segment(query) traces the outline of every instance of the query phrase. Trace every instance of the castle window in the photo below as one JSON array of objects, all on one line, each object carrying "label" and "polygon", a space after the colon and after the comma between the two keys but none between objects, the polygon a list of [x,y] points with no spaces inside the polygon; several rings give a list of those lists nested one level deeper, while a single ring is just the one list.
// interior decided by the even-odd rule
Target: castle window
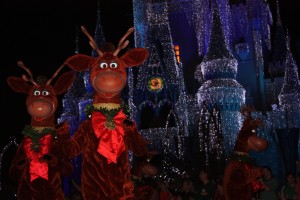
[{"label": "castle window", "polygon": [[174,49],[177,62],[180,63],[180,50],[179,45],[174,45]]}]

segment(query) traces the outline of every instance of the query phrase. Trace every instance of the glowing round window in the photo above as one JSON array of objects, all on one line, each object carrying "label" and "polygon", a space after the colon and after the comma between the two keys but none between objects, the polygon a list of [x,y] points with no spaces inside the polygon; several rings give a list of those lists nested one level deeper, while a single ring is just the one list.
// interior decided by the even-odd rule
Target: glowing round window
[{"label": "glowing round window", "polygon": [[164,82],[162,78],[160,77],[151,77],[148,82],[147,86],[149,90],[149,91],[154,92],[158,92],[162,90],[164,86]]}]

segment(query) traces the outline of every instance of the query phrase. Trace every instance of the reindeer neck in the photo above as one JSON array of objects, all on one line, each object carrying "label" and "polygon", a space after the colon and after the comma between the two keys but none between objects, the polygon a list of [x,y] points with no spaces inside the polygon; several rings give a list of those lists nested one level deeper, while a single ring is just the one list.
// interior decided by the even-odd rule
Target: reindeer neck
[{"label": "reindeer neck", "polygon": [[55,122],[55,116],[53,115],[49,117],[40,121],[38,121],[33,118],[31,118],[31,126],[36,127],[55,127],[56,123]]},{"label": "reindeer neck", "polygon": [[94,96],[93,104],[95,105],[100,104],[104,104],[102,103],[109,104],[116,104],[121,105],[122,101],[121,99],[121,95],[120,93],[110,98],[106,98],[102,96],[98,95],[100,94],[95,93]]}]

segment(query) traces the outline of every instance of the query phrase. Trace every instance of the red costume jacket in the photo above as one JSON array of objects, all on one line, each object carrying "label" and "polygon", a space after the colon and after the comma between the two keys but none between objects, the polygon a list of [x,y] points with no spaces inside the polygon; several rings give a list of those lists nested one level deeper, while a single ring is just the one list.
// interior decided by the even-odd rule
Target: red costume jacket
[{"label": "red costume jacket", "polygon": [[[82,194],[84,199],[91,200],[100,200],[134,199],[134,193],[133,195],[134,186],[130,178],[130,167],[128,157],[128,151],[131,150],[136,156],[144,156],[147,150],[145,142],[138,132],[134,123],[123,118],[119,113],[117,117],[114,118],[116,126],[115,130],[123,132],[123,135],[118,133],[113,133],[103,125],[105,121],[101,117],[96,119],[92,118],[84,121],[74,135],[70,141],[68,135],[62,136],[67,138],[63,140],[62,145],[66,154],[69,158],[73,158],[81,153],[82,153]],[[122,148],[122,141],[124,145]]]},{"label": "red costume jacket", "polygon": [[[40,147],[38,152],[33,151],[31,148],[33,141],[29,136],[25,136],[18,148],[17,152],[11,164],[9,173],[12,180],[18,182],[17,194],[19,200],[64,200],[64,194],[61,185],[61,176],[63,175],[67,176],[71,174],[72,170],[71,162],[64,159],[58,148],[59,147],[57,139],[50,134],[48,134],[39,139],[39,143]],[[68,133],[68,126],[65,122],[63,126],[55,130],[55,132]]]}]

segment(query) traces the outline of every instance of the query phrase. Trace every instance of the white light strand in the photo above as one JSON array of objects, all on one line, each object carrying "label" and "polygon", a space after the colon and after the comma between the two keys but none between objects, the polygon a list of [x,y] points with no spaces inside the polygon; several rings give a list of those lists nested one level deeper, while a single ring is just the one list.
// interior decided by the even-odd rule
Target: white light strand
[{"label": "white light strand", "polygon": [[0,155],[0,192],[2,189],[2,183],[1,178],[2,180],[2,171],[3,161],[3,157],[7,150],[13,145],[16,147],[18,147],[19,144],[16,142],[16,138],[15,137],[11,137],[9,142],[6,144],[2,150],[1,154]]}]

